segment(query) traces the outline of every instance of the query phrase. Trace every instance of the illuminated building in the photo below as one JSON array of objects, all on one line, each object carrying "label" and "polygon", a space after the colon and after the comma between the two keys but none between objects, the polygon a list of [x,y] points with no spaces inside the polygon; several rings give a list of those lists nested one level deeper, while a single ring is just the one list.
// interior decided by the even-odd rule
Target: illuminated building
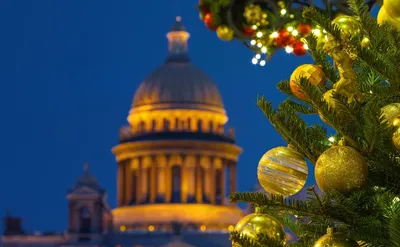
[{"label": "illuminated building", "polygon": [[111,151],[116,155],[118,179],[118,204],[116,209],[110,210],[106,202],[106,194],[86,166],[84,174],[76,183],[68,194],[69,208],[69,224],[67,233],[56,235],[29,235],[23,233],[18,218],[7,217],[6,230],[2,240],[4,246],[65,246],[193,246],[216,247],[231,246],[229,239],[229,232],[244,213],[226,200],[227,195],[236,190],[236,166],[241,150],[235,143],[234,129],[226,130],[225,126],[228,119],[217,87],[208,76],[190,62],[187,52],[187,42],[190,36],[178,17],[167,36],[169,43],[169,54],[164,64],[152,72],[140,85],[136,92],[128,118],[129,126],[121,128],[120,141]]}]

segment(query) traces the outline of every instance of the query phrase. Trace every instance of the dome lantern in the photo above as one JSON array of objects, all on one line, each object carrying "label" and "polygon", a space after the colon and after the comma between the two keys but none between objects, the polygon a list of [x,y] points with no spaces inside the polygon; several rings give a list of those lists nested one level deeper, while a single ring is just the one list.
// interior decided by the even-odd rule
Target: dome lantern
[{"label": "dome lantern", "polygon": [[167,35],[169,46],[169,55],[166,62],[173,61],[177,61],[181,60],[185,61],[185,62],[189,60],[189,58],[187,54],[188,50],[188,42],[187,42],[190,36],[191,35],[187,32],[185,27],[181,21],[182,20],[180,16],[176,16],[176,21],[172,26],[170,30]]}]

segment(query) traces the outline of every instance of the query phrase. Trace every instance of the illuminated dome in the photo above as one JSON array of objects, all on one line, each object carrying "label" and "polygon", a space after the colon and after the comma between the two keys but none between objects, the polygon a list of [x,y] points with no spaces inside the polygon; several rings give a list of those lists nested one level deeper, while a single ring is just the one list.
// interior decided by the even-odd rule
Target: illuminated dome
[{"label": "illuminated dome", "polygon": [[187,41],[190,36],[181,22],[179,16],[167,35],[169,42],[169,54],[164,64],[151,73],[140,85],[134,96],[132,107],[132,111],[148,110],[148,108],[155,109],[166,108],[167,104],[169,109],[173,108],[184,109],[199,109],[215,111],[225,113],[221,96],[218,89],[212,80],[201,70],[191,63],[187,53]]}]

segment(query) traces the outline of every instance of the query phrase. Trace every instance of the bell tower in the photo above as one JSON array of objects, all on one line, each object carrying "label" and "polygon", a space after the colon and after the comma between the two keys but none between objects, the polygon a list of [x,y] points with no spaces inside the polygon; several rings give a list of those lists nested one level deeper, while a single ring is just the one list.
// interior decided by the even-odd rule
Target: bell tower
[{"label": "bell tower", "polygon": [[77,181],[67,194],[67,198],[69,203],[69,222],[68,231],[69,233],[75,241],[91,241],[101,238],[101,234],[107,231],[112,223],[112,217],[106,201],[106,195],[105,190],[102,189],[95,178],[90,173],[88,164],[85,164],[84,169],[84,173]]}]

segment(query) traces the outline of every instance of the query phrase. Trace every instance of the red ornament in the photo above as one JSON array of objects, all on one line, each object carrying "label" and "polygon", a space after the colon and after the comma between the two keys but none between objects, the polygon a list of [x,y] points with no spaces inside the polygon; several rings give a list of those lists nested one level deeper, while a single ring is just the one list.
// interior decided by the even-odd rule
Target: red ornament
[{"label": "red ornament", "polygon": [[278,31],[278,36],[275,40],[275,44],[278,46],[285,47],[289,44],[289,41],[291,36],[287,29],[283,28]]},{"label": "red ornament", "polygon": [[290,36],[287,41],[287,45],[293,45],[297,40],[294,36]]},{"label": "red ornament", "polygon": [[251,27],[245,26],[244,26],[242,30],[244,33],[250,36],[254,35],[255,30]]},{"label": "red ornament", "polygon": [[300,34],[304,36],[310,33],[311,31],[311,26],[308,24],[299,24],[297,28],[297,30]]},{"label": "red ornament", "polygon": [[214,31],[219,27],[215,25],[214,25],[212,20],[212,16],[211,13],[207,13],[204,18],[204,22],[207,28],[208,28]]},{"label": "red ornament", "polygon": [[293,43],[293,53],[297,56],[302,56],[308,53],[307,52],[307,51],[304,45],[304,43],[298,40],[297,41]]}]

